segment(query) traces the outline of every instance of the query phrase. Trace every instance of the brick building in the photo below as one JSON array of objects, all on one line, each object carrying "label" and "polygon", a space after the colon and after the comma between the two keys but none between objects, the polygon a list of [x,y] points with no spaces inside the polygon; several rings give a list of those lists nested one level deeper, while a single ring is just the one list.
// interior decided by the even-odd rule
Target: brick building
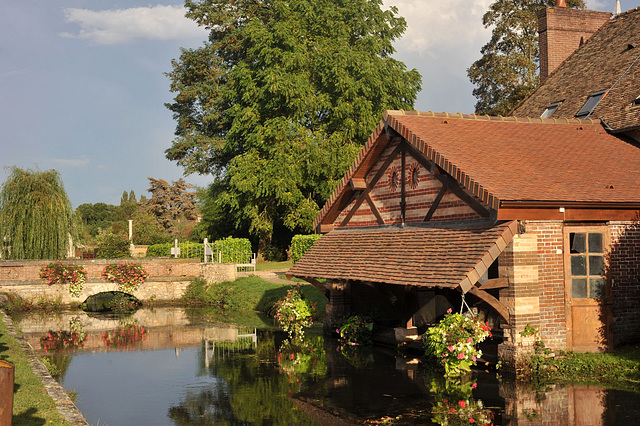
[{"label": "brick building", "polygon": [[[528,325],[538,329],[547,346],[554,349],[605,350],[615,345],[640,340],[640,189],[640,145],[634,137],[640,127],[640,102],[633,83],[640,68],[640,56],[639,9],[612,17],[607,13],[547,7],[540,15],[541,44],[547,75],[544,84],[517,108],[512,118],[395,111],[388,111],[314,222],[318,232],[325,234],[289,272],[314,284],[329,297],[327,315],[330,323],[350,313],[367,313],[376,317],[378,324],[396,328],[396,338],[420,332],[443,315],[450,306],[459,308],[463,300],[485,317],[505,337],[498,350],[505,361],[512,361],[527,340],[519,333]],[[544,59],[558,56],[557,44],[575,44],[575,53],[559,53],[561,59]],[[595,101],[592,92],[605,90]]]}]

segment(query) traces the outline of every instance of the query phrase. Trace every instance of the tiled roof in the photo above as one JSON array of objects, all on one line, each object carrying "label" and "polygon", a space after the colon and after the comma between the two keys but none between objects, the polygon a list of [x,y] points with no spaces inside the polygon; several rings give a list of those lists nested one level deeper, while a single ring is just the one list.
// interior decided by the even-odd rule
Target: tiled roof
[{"label": "tiled roof", "polygon": [[574,117],[586,101],[588,96],[603,89],[609,91],[592,113],[591,118],[601,119],[615,131],[621,131],[640,126],[640,106],[632,106],[633,102],[640,94],[640,88],[637,83],[640,79],[640,7],[617,16],[592,35],[583,46],[578,49],[558,67],[541,86],[513,111],[513,115],[522,116],[539,117],[548,105],[559,101],[563,101],[552,117]]},{"label": "tiled roof", "polygon": [[[457,180],[464,187],[491,207],[498,208],[501,201],[604,203],[612,207],[614,203],[640,203],[640,148],[607,132],[598,120],[557,119],[533,119],[510,117],[496,117],[411,111],[386,111],[384,123],[399,133],[430,160],[434,162]],[[317,225],[349,190],[348,180],[356,173],[362,173],[363,164],[373,164],[371,159],[378,151],[377,146],[388,142],[383,126],[378,127],[316,219]]]},{"label": "tiled roof", "polygon": [[334,279],[344,279],[395,284],[448,288],[461,287],[465,292],[475,284],[511,240],[516,232],[516,222],[508,222],[492,225],[484,222],[462,223],[442,222],[429,226],[420,226],[361,228],[338,229],[323,235],[289,271],[292,276]]}]

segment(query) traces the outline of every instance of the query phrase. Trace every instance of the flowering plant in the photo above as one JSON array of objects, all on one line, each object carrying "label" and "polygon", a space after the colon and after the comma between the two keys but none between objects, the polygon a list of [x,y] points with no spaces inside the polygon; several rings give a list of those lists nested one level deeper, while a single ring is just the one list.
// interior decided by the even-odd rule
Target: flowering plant
[{"label": "flowering plant", "polygon": [[476,381],[461,380],[459,377],[454,379],[446,379],[445,381],[434,379],[431,384],[431,392],[434,397],[434,401],[432,409],[432,421],[440,425],[477,425],[486,426],[493,425],[494,414],[484,406],[482,400],[473,398],[472,392],[477,386]]},{"label": "flowering plant", "polygon": [[298,285],[298,288],[289,289],[286,297],[275,304],[275,312],[274,317],[279,326],[285,331],[287,331],[290,337],[302,338],[304,334],[304,328],[310,327],[313,321],[312,314],[315,309],[314,303],[304,300]]},{"label": "flowering plant", "polygon": [[303,339],[285,340],[279,348],[276,358],[280,371],[288,377],[289,383],[300,391],[303,384],[310,379],[319,379],[325,377],[327,372],[327,357],[323,345],[324,341],[322,337],[318,336],[311,336]]},{"label": "flowering plant", "polygon": [[372,332],[373,328],[373,323],[366,318],[358,315],[354,315],[346,319],[336,330],[336,332],[339,336],[341,343],[352,346],[360,344],[361,345],[365,345],[371,343]]},{"label": "flowering plant", "polygon": [[72,350],[83,346],[87,338],[83,325],[79,319],[76,317],[70,321],[70,331],[64,330],[56,331],[50,330],[47,334],[40,338],[40,344],[47,354],[51,351]]},{"label": "flowering plant", "polygon": [[40,269],[40,277],[46,280],[49,285],[56,283],[60,284],[69,283],[69,292],[75,297],[79,297],[86,279],[86,272],[82,265],[75,265],[63,264],[60,262],[53,262]]},{"label": "flowering plant", "polygon": [[132,349],[136,343],[140,342],[146,339],[146,334],[147,332],[145,328],[137,323],[134,319],[133,321],[125,321],[120,324],[117,330],[104,331],[102,336],[104,345],[108,347],[123,348]]},{"label": "flowering plant", "polygon": [[482,355],[482,351],[476,348],[476,345],[491,336],[490,327],[479,319],[453,312],[450,308],[439,324],[431,328],[425,333],[424,340],[427,354],[435,356],[444,366],[446,376],[459,376],[470,371],[471,367]]},{"label": "flowering plant", "polygon": [[129,293],[137,291],[139,286],[147,279],[149,275],[142,265],[129,262],[123,262],[119,264],[110,264],[106,265],[102,273],[102,278],[118,284],[118,290]]}]

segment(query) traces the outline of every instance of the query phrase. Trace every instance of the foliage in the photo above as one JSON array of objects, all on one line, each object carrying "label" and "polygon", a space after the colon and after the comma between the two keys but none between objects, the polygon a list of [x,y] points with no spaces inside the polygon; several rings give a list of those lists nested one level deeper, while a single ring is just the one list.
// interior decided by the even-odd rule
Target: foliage
[{"label": "foliage", "polygon": [[310,327],[313,322],[313,312],[316,308],[313,304],[304,299],[299,288],[290,288],[286,296],[275,304],[274,309],[274,317],[276,322],[283,330],[287,332],[291,338],[301,339],[304,335],[304,328]]},{"label": "foliage", "polygon": [[93,237],[97,236],[101,230],[105,230],[111,228],[114,218],[116,206],[104,203],[96,203],[94,204],[86,203],[78,206],[76,212],[81,218],[83,225],[86,229],[89,235]]},{"label": "foliage", "polygon": [[80,320],[76,317],[70,321],[70,330],[61,330],[57,331],[49,330],[48,333],[40,338],[41,347],[45,350],[45,353],[65,351],[71,351],[83,346],[87,339],[87,335]]},{"label": "foliage", "polygon": [[358,315],[354,315],[349,317],[336,329],[336,333],[338,333],[341,343],[349,345],[366,345],[371,343],[371,340],[373,328],[373,324],[368,318]]},{"label": "foliage", "polygon": [[57,171],[49,170],[45,172],[25,170],[12,166],[10,174],[0,190],[0,249],[2,259],[61,259],[66,257],[69,247],[70,236],[75,236],[73,209],[65,190],[61,177]]},{"label": "foliage", "polygon": [[[178,246],[180,250],[179,258],[196,258],[203,259],[204,253],[204,247],[202,243],[195,243],[189,242],[187,243],[179,243]],[[163,243],[161,244],[155,244],[148,247],[146,257],[166,257],[171,256],[171,248],[174,247],[174,243]]]},{"label": "foliage", "polygon": [[147,245],[162,243],[169,241],[170,236],[165,234],[164,230],[158,221],[156,216],[142,208],[140,208],[133,212],[132,217],[133,224],[132,241],[134,244]]},{"label": "foliage", "polygon": [[329,0],[268,0],[261,2],[242,0],[186,1],[187,16],[210,30],[209,40],[199,49],[185,49],[169,74],[172,92],[176,93],[173,103],[167,105],[177,122],[176,139],[166,153],[168,158],[183,166],[187,173],[211,173],[218,178],[218,206],[237,230],[247,230],[259,239],[260,253],[279,227],[308,233],[319,206],[323,204],[386,109],[411,109],[420,88],[420,76],[416,70],[407,71],[405,65],[391,58],[393,43],[406,30],[405,20],[396,16],[397,9],[381,10],[382,0],[357,0],[339,3]]},{"label": "foliage", "polygon": [[424,337],[427,354],[435,357],[445,367],[445,375],[449,377],[459,376],[464,373],[468,372],[482,354],[481,350],[476,348],[477,344],[484,341],[486,337],[491,336],[490,327],[478,319],[457,313],[452,313],[450,308],[439,324],[428,329]]},{"label": "foliage", "polygon": [[444,379],[432,379],[430,392],[434,397],[434,403],[431,411],[433,415],[432,422],[441,425],[467,425],[471,424],[480,425],[493,425],[494,414],[484,406],[482,400],[477,400],[473,398],[472,392],[477,386],[476,382],[461,377],[453,378],[449,377]]},{"label": "foliage", "polygon": [[[490,5],[489,9],[483,16],[482,22],[486,28],[493,27],[491,39],[481,49],[482,57],[473,63],[467,71],[469,79],[476,87],[472,94],[478,99],[475,108],[477,114],[506,115],[538,85],[539,54],[536,12],[542,8],[555,5],[555,0],[496,0]],[[584,8],[584,0],[567,0],[568,7]]]},{"label": "foliage", "polygon": [[106,264],[102,273],[102,278],[106,280],[111,281],[118,284],[118,290],[127,293],[133,293],[138,290],[138,287],[147,279],[149,275],[142,265],[138,263],[127,262],[123,262],[118,264]]},{"label": "foliage", "polygon": [[131,243],[127,236],[123,234],[114,234],[110,232],[102,232],[104,233],[98,236],[98,249],[96,255],[97,258],[113,259],[114,258],[124,258],[131,257],[130,246]]},{"label": "foliage", "polygon": [[187,190],[194,186],[187,183],[182,179],[178,179],[170,184],[162,179],[157,179],[149,177],[150,185],[148,191],[152,193],[152,197],[146,201],[146,206],[149,212],[155,215],[160,225],[172,235],[188,238],[198,216],[198,208],[196,202],[196,192]]},{"label": "foliage", "polygon": [[211,244],[214,255],[217,259],[217,253],[221,252],[222,263],[247,263],[251,259],[252,249],[250,241],[245,238],[238,238],[229,237],[218,240]]},{"label": "foliage", "polygon": [[61,262],[53,262],[40,269],[40,278],[47,280],[47,284],[51,285],[52,283],[60,284],[69,283],[69,292],[75,297],[79,297],[82,291],[86,278],[86,272],[83,266],[77,265],[62,264]]},{"label": "foliage", "polygon": [[291,243],[291,258],[294,263],[301,259],[306,252],[321,236],[321,234],[313,234],[309,235],[296,235],[292,238]]},{"label": "foliage", "polygon": [[203,305],[216,306],[223,309],[227,304],[227,298],[232,289],[220,284],[208,284],[205,280],[199,279],[200,280],[193,281],[188,285],[181,299],[190,305]]},{"label": "foliage", "polygon": [[328,370],[326,353],[323,346],[324,340],[321,336],[307,336],[303,339],[285,340],[279,348],[276,359],[280,370],[287,376],[291,385],[295,387],[294,390],[299,392],[304,382],[308,380],[317,380],[325,377]]},{"label": "foliage", "polygon": [[531,336],[536,335],[538,334],[538,330],[530,325],[528,322],[525,327],[520,333],[523,336]]}]

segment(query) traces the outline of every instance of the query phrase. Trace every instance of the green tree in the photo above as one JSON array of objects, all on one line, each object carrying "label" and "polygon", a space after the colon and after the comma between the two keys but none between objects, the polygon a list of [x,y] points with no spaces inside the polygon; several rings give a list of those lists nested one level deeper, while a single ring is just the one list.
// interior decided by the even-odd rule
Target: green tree
[{"label": "green tree", "polygon": [[389,56],[394,52],[392,43],[405,32],[406,23],[394,7],[382,11],[382,0],[263,0],[203,0],[186,2],[187,16],[211,31],[209,39],[202,48],[184,50],[170,73],[172,92],[176,93],[173,103],[167,105],[177,121],[176,138],[166,153],[168,158],[177,162],[189,173],[212,173],[224,187],[225,204],[236,224],[248,223],[250,232],[259,238],[261,251],[268,246],[275,229],[280,226],[299,233],[309,231],[314,217],[378,122],[384,109],[412,109],[422,79],[416,70],[407,71],[405,65]]},{"label": "green tree", "polygon": [[93,204],[89,203],[78,205],[76,212],[81,218],[83,225],[86,229],[89,235],[93,237],[97,236],[100,230],[110,229],[113,223],[116,210],[116,206],[104,203],[97,203]]},{"label": "green tree", "polygon": [[196,192],[188,190],[194,186],[180,179],[170,184],[162,179],[157,179],[149,177],[150,187],[148,190],[153,196],[146,201],[146,207],[150,213],[154,214],[162,227],[173,235],[188,238],[191,231],[198,217],[198,206],[196,200]]},{"label": "green tree", "polygon": [[[485,27],[493,27],[491,39],[481,49],[482,57],[473,63],[467,71],[469,79],[476,87],[472,94],[478,99],[474,109],[477,114],[506,115],[539,84],[539,53],[536,12],[544,7],[555,5],[555,0],[498,0],[490,5],[489,9],[483,16],[482,21]],[[567,0],[567,7],[585,8],[584,0]]]},{"label": "green tree", "polygon": [[3,184],[0,193],[0,241],[2,241],[2,257],[6,259],[59,259],[67,257],[71,236],[75,234],[72,206],[68,198],[60,175],[56,170],[40,171],[25,170],[12,166],[10,175]]}]

